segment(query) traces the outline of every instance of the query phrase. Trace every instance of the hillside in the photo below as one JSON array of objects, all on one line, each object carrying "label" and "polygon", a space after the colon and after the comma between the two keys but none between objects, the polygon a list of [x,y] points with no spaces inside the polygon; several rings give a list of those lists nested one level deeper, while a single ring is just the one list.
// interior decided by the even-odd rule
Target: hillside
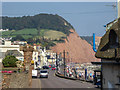
[{"label": "hillside", "polygon": [[53,39],[58,39],[62,37],[67,37],[65,36],[67,35],[62,32],[54,30],[42,29],[39,31],[37,29],[33,28],[34,29],[30,28],[32,29],[24,29],[16,31],[17,30],[13,30],[2,32],[2,37],[13,37],[14,38],[15,37],[16,39],[16,36],[20,35],[26,40],[30,38],[35,38],[33,39],[38,38],[39,38],[43,37],[49,39],[49,38],[55,40]]},{"label": "hillside", "polygon": [[80,35],[81,39],[86,40],[89,44],[93,45],[92,44],[93,37],[91,36],[81,36]]},{"label": "hillside", "polygon": [[69,35],[70,32],[69,29],[73,28],[71,24],[66,21],[65,19],[60,16],[51,14],[39,14],[37,15],[31,16],[15,17],[2,17],[2,27],[3,29],[16,30],[16,31],[21,30],[27,28],[29,29],[34,28],[40,31],[42,29],[46,29],[60,31],[64,33],[65,34]]},{"label": "hillside", "polygon": [[[81,36],[80,35],[81,39],[86,40],[92,47],[93,45],[93,36]],[[95,36],[95,40],[96,48],[97,49],[100,43],[101,37],[97,36]]]},{"label": "hillside", "polygon": [[51,48],[54,52],[58,52],[59,53],[64,51],[62,50],[65,50],[70,53],[65,57],[70,59],[69,61],[84,63],[87,62],[96,61],[99,59],[96,59],[94,54],[95,54],[92,49],[92,46],[85,40],[80,38],[80,36],[76,33],[74,29],[66,20],[61,17],[57,15],[47,14],[40,14],[33,16],[15,17],[3,17],[3,29],[9,29],[9,31],[3,32],[2,36],[5,37],[13,37],[12,40],[12,41],[19,40],[24,41],[24,40],[28,42],[28,44],[32,44],[33,45],[35,43],[42,46],[43,47],[47,47],[45,48],[49,49]]},{"label": "hillside", "polygon": [[65,36],[69,36],[70,32],[71,34],[70,29],[72,29],[73,28],[71,24],[66,21],[65,19],[58,15],[48,14],[40,14],[32,16],[15,17],[2,17],[2,29],[9,29],[9,31],[6,31],[2,33],[2,37],[5,38],[7,38],[12,37],[12,41],[20,40],[21,41],[27,41],[29,45],[30,44],[33,45],[34,43],[39,44],[41,44],[44,48],[44,46],[48,48],[54,45],[59,42],[64,42],[64,40],[63,39],[67,37]]},{"label": "hillside", "polygon": [[68,53],[70,54],[66,55],[66,58],[69,58],[69,61],[77,62],[82,63],[89,62],[90,63],[92,61],[100,61],[100,59],[95,58],[95,54],[93,50],[92,51],[92,46],[85,40],[81,39],[75,31],[71,29],[71,32],[74,32],[72,33],[68,36],[67,37],[67,41],[65,38],[65,43],[58,43],[56,46],[52,47],[52,49],[53,51],[58,53],[63,52],[64,49],[66,52],[70,52]]}]

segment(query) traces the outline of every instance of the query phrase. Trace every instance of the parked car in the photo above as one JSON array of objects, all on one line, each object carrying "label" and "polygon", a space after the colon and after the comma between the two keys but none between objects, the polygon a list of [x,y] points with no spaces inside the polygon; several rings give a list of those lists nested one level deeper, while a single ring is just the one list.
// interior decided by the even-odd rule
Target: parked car
[{"label": "parked car", "polygon": [[34,70],[41,70],[39,67]]},{"label": "parked car", "polygon": [[37,70],[32,70],[32,78],[35,78],[33,77],[37,78]]},{"label": "parked car", "polygon": [[48,71],[46,70],[41,70],[40,73],[40,78],[44,77],[48,78]]}]

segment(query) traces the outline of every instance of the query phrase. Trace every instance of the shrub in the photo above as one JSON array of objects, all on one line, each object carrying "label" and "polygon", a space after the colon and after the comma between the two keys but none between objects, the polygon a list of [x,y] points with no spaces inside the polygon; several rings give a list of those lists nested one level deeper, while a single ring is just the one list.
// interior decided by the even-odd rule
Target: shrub
[{"label": "shrub", "polygon": [[4,67],[16,67],[17,65],[16,66],[16,61],[18,61],[18,59],[14,56],[9,55],[5,57],[2,62]]}]

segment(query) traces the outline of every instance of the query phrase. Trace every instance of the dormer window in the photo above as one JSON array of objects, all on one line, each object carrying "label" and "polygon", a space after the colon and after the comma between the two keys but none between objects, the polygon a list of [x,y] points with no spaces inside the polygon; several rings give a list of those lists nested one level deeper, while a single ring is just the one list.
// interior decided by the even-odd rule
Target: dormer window
[{"label": "dormer window", "polygon": [[111,30],[109,34],[109,44],[110,48],[116,48],[118,45],[118,38],[116,32],[113,30]]}]

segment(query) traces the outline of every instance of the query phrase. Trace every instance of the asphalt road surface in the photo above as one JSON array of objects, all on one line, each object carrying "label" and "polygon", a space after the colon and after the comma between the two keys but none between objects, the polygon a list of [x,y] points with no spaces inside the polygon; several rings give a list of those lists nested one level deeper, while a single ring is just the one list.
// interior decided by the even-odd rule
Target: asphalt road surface
[{"label": "asphalt road surface", "polygon": [[71,80],[65,79],[55,76],[54,72],[55,74],[55,72],[51,70],[49,70],[49,74],[48,78],[38,78],[32,79],[32,88],[95,88],[95,86],[91,83],[89,83],[77,80]]}]

